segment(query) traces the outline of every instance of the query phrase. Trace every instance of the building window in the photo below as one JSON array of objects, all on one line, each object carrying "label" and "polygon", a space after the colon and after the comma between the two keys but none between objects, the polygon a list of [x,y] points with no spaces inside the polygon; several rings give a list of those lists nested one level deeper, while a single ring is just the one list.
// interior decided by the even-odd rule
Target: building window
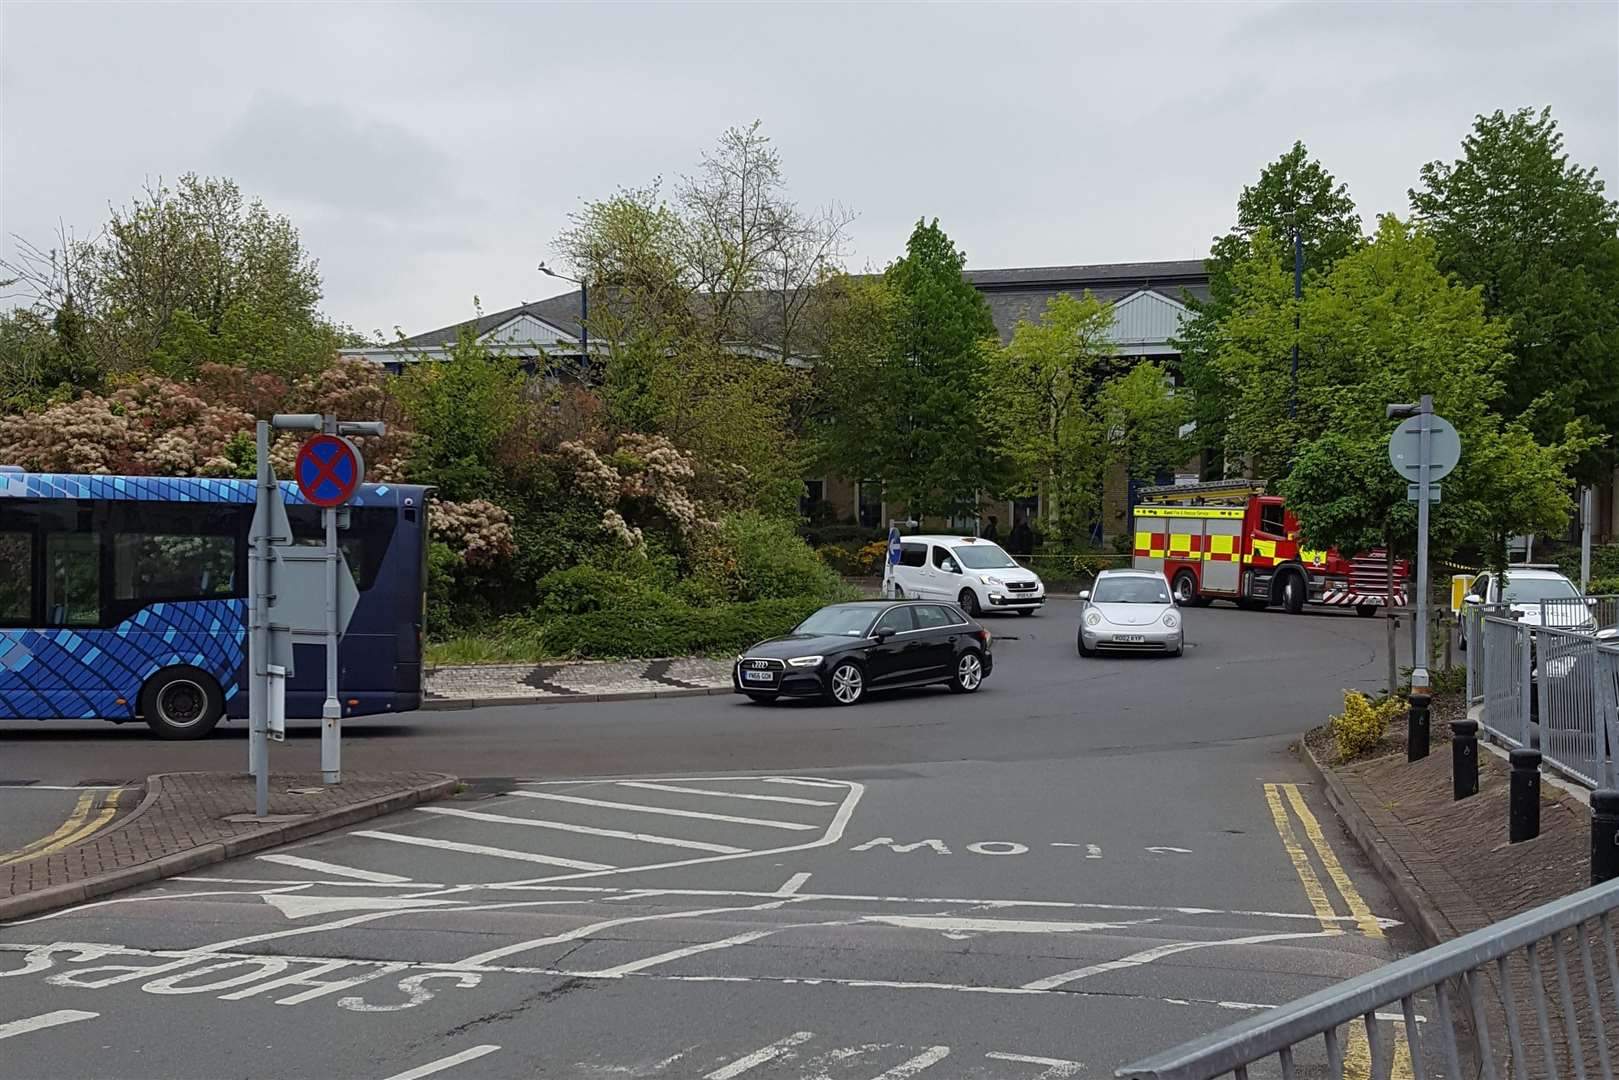
[{"label": "building window", "polygon": [[804,483],[804,491],[799,500],[799,511],[801,516],[812,521],[822,514],[825,502],[825,481],[821,479],[806,479]]},{"label": "building window", "polygon": [[881,481],[861,481],[857,487],[857,511],[859,524],[868,528],[880,528],[883,523],[883,503]]}]

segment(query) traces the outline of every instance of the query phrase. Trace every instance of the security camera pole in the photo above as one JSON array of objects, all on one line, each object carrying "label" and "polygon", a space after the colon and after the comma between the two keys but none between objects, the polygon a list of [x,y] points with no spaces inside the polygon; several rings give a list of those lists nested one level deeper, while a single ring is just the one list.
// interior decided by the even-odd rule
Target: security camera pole
[{"label": "security camera pole", "polygon": [[1429,595],[1428,555],[1430,503],[1440,501],[1441,489],[1437,481],[1450,472],[1459,460],[1461,443],[1453,426],[1433,413],[1433,396],[1424,394],[1416,404],[1389,403],[1386,411],[1389,418],[1406,418],[1389,439],[1389,458],[1396,471],[1414,482],[1408,486],[1408,499],[1417,503],[1418,513],[1415,647],[1408,727],[1408,760],[1413,761],[1426,757],[1430,747],[1428,710],[1431,699],[1430,674],[1427,667],[1429,652]]}]

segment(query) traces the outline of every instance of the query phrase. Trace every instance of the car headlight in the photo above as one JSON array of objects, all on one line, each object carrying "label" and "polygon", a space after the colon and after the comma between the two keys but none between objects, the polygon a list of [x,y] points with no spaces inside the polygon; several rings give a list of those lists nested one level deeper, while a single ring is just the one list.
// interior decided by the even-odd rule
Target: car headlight
[{"label": "car headlight", "polygon": [[739,653],[736,657],[734,661],[735,665],[739,665],[745,657],[745,654]]},{"label": "car headlight", "polygon": [[820,664],[823,658],[821,655],[808,655],[799,657],[791,658],[787,662],[790,666],[797,667],[812,667]]},{"label": "car headlight", "polygon": [[1102,616],[1097,612],[1093,610],[1085,614],[1085,621],[1087,625],[1094,627],[1098,625],[1102,622]]},{"label": "car headlight", "polygon": [[1173,629],[1178,626],[1179,618],[1173,610],[1166,610],[1162,617],[1162,622],[1165,627]]},{"label": "car headlight", "polygon": [[981,583],[987,586],[1002,586],[1006,583],[1001,579],[992,575],[980,575],[979,579]]}]

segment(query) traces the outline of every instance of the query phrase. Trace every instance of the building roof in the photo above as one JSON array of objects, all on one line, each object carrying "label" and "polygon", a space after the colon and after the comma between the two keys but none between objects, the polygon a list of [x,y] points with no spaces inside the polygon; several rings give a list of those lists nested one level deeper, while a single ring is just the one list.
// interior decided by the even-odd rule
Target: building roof
[{"label": "building roof", "polygon": [[[963,275],[985,296],[1001,338],[1008,341],[1019,319],[1038,319],[1052,298],[1064,292],[1078,296],[1086,292],[1106,302],[1134,301],[1152,324],[1173,318],[1187,299],[1204,300],[1208,298],[1208,275],[1201,260],[1166,261],[966,270]],[[579,337],[579,292],[575,290],[404,338],[401,342],[383,349],[351,350],[374,358],[416,350],[433,350],[453,344],[463,328],[470,328],[476,337],[490,335],[525,316],[554,329],[554,334],[527,324],[522,339],[549,346],[548,336],[573,345]],[[1157,337],[1157,326],[1146,326],[1119,342],[1124,352],[1138,351],[1136,338]],[[1172,304],[1139,304],[1138,296],[1168,299]],[[1160,352],[1164,347],[1144,347],[1139,351]]]}]

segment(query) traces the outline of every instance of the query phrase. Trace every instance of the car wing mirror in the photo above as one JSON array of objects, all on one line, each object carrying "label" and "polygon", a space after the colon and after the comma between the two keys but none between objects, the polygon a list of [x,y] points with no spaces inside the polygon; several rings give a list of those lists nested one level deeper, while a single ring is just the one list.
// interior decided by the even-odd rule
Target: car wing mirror
[{"label": "car wing mirror", "polygon": [[1482,603],[1482,598],[1477,594],[1468,594],[1464,599],[1464,603],[1477,605]]},{"label": "car wing mirror", "polygon": [[890,628],[879,628],[874,631],[872,637],[880,644],[885,642],[894,635],[894,631]]},{"label": "car wing mirror", "polygon": [[1089,590],[1083,590],[1078,594],[1078,598],[1082,601],[1089,601],[1091,597],[1091,594]]}]

